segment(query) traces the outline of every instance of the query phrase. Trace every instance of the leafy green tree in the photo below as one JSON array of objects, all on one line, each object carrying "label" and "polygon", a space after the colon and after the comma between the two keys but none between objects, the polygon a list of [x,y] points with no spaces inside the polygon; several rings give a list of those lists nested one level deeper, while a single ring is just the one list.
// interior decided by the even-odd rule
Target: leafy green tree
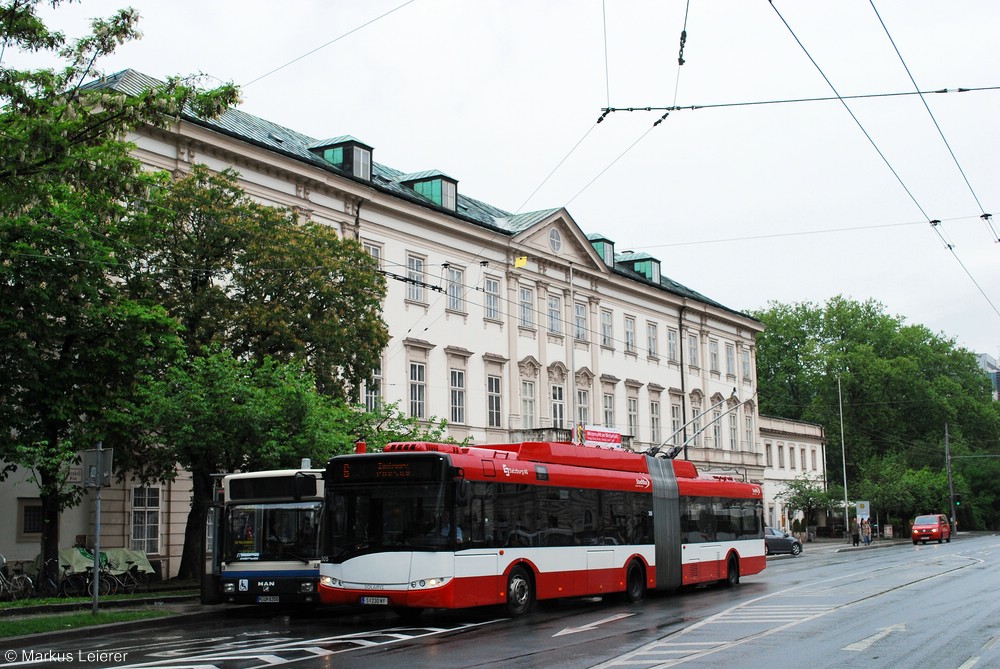
[{"label": "leafy green tree", "polygon": [[183,326],[182,335],[189,354],[195,355],[201,347],[218,344],[259,361],[269,356],[283,361],[300,360],[315,376],[320,392],[349,400],[357,400],[362,382],[371,377],[389,337],[381,313],[386,281],[378,271],[377,262],[356,241],[339,238],[331,227],[298,219],[293,212],[257,203],[243,191],[233,170],[216,173],[198,164],[189,176],[173,181],[161,174],[162,183],[145,202],[136,202],[132,226],[145,241],[128,277],[128,285],[135,295],[163,305]]},{"label": "leafy green tree", "polygon": [[125,9],[108,19],[94,19],[90,34],[72,42],[48,28],[35,12],[40,0],[0,1],[0,35],[5,49],[58,54],[64,64],[58,69],[21,70],[0,66],[0,342],[0,457],[6,464],[5,473],[16,467],[29,468],[40,488],[43,519],[42,552],[47,559],[57,555],[59,511],[78,501],[80,490],[67,485],[68,467],[80,449],[93,446],[102,435],[101,422],[104,411],[131,388],[136,376],[175,357],[178,351],[174,322],[157,304],[129,295],[117,279],[121,260],[130,254],[129,240],[121,224],[126,213],[124,203],[144,192],[147,180],[122,137],[139,124],[163,125],[186,104],[209,117],[237,99],[232,86],[201,94],[176,80],[132,98],[87,86],[84,82],[99,75],[98,62],[122,43],[137,37],[135,11]]},{"label": "leafy green tree", "polygon": [[[907,324],[903,318],[888,315],[877,301],[858,302],[837,296],[822,305],[803,303],[789,305],[774,303],[753,315],[765,324],[764,332],[758,336],[758,378],[761,413],[822,424],[829,444],[845,443],[848,487],[854,500],[856,491],[869,490],[872,497],[884,496],[886,505],[900,511],[906,506],[906,490],[892,488],[891,476],[865,481],[871,472],[892,471],[893,475],[927,468],[941,472],[944,466],[944,429],[949,426],[952,454],[964,455],[997,450],[996,434],[1000,433],[1000,406],[992,400],[988,378],[979,369],[973,354],[923,326]],[[841,459],[833,458],[826,474],[830,482],[842,479]],[[989,487],[995,492],[1000,486],[994,481]]]},{"label": "leafy green tree", "polygon": [[831,497],[829,493],[824,489],[820,480],[814,479],[807,475],[803,475],[792,480],[783,482],[784,490],[775,495],[784,501],[786,506],[793,512],[802,512],[807,525],[816,525],[819,512],[825,512],[837,506],[837,499]]},{"label": "leafy green tree", "polygon": [[[196,575],[212,474],[275,465],[297,440],[296,457],[315,453],[321,460],[351,445],[358,434],[358,412],[350,406],[379,361],[389,335],[380,313],[386,285],[374,259],[355,241],[340,239],[330,227],[299,220],[292,212],[260,204],[244,193],[232,170],[215,173],[198,164],[188,176],[175,180],[159,174],[159,185],[145,200],[134,203],[128,225],[136,244],[126,277],[127,289],[138,299],[161,304],[178,323],[188,363],[195,370],[206,348],[227,350],[244,368],[242,377],[261,384],[260,374],[274,361],[302,366],[314,385],[312,392],[335,402],[310,420],[321,422],[306,431],[305,425],[284,425],[283,443],[248,438],[237,421],[222,422],[210,412],[204,417],[216,427],[192,431],[190,441],[179,447],[181,431],[157,431],[146,438],[163,441],[162,458],[121,463],[145,481],[173,476],[176,464],[188,469],[194,478],[194,502],[188,518],[180,576]],[[261,372],[248,377],[247,367],[260,366]],[[203,379],[201,385],[208,391],[211,379]],[[245,425],[253,424],[249,416],[241,417]],[[156,384],[158,394],[169,388]],[[221,397],[231,397],[223,385]]]},{"label": "leafy green tree", "polygon": [[860,468],[861,482],[851,491],[855,498],[870,502],[872,513],[880,517],[883,523],[887,522],[891,519],[906,519],[911,513],[914,507],[914,493],[908,486],[908,470],[902,457],[897,454],[890,454],[881,458],[873,458]]},{"label": "leafy green tree", "polygon": [[348,452],[353,443],[351,437],[337,428],[354,412],[342,402],[317,392],[313,376],[296,363],[279,363],[267,357],[262,363],[235,357],[230,350],[217,349],[170,367],[161,378],[149,377],[137,387],[133,403],[112,417],[120,435],[129,434],[132,442],[121,465],[142,480],[174,478],[179,465],[190,472],[193,478],[192,504],[186,529],[180,577],[197,576],[208,506],[212,498],[212,473],[298,467],[303,456],[322,462],[334,454]]}]

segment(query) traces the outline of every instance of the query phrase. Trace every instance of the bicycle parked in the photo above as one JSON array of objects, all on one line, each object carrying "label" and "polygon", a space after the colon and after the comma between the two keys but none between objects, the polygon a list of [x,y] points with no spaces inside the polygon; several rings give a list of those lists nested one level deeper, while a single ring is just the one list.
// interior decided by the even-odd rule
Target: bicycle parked
[{"label": "bicycle parked", "polygon": [[35,595],[39,597],[55,597],[63,595],[58,579],[58,559],[52,558],[46,562],[32,581]]},{"label": "bicycle parked", "polygon": [[127,560],[125,569],[121,568],[120,563],[110,559],[101,565],[101,576],[102,582],[101,591],[104,595],[104,581],[107,581],[111,594],[133,594],[137,591],[148,591],[149,585],[148,575],[140,571],[135,561]]},{"label": "bicycle parked", "polygon": [[7,558],[0,554],[0,598],[16,600],[33,596],[34,590],[30,577],[23,573],[23,562],[19,563],[21,567],[8,566]]},{"label": "bicycle parked", "polygon": [[[61,585],[61,595],[68,597],[81,597],[94,594],[95,580],[93,576],[93,566],[88,566],[84,572],[70,572],[71,565],[63,564],[64,573]],[[98,594],[102,596],[110,594],[112,586],[111,581],[108,577],[103,575],[104,569],[99,582]]]}]

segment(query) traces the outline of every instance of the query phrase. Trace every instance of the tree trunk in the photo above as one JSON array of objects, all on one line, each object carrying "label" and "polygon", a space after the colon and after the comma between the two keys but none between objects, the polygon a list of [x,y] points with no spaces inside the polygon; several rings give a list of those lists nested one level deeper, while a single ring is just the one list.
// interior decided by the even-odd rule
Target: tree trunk
[{"label": "tree trunk", "polygon": [[204,568],[204,553],[203,548],[208,505],[212,502],[212,483],[211,474],[196,471],[192,472],[193,480],[193,486],[191,510],[188,516],[185,531],[185,538],[178,578],[189,579],[201,579]]},{"label": "tree trunk", "polygon": [[58,565],[59,539],[59,520],[61,505],[58,492],[52,492],[58,488],[59,482],[58,475],[45,469],[40,469],[39,495],[42,510],[41,554],[43,567],[49,560],[54,560],[55,568],[51,568],[49,573],[54,577],[61,573],[61,565]]}]

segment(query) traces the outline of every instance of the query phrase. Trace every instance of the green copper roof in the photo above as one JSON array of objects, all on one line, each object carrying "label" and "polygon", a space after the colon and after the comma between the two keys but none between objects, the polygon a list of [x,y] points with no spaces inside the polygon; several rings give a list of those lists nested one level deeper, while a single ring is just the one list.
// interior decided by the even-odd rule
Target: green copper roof
[{"label": "green copper roof", "polygon": [[[246,142],[301,161],[351,180],[362,181],[346,171],[329,163],[312,150],[349,142],[373,148],[349,135],[319,140],[231,107],[215,119],[204,119],[188,110],[182,115],[186,120]],[[437,205],[401,183],[437,175],[458,181],[436,170],[408,174],[373,161],[370,184],[383,192],[438,211],[499,233],[514,236],[542,222],[562,209],[556,208],[524,213],[512,213],[459,193],[454,213]],[[638,259],[656,259],[644,253],[616,254],[615,274],[662,289],[680,296],[697,300],[748,318],[745,314],[729,308],[677,282],[663,277],[657,284],[631,269],[631,262]],[[139,95],[146,90],[164,85],[163,82],[131,69],[127,69],[85,84],[82,89],[111,89],[130,95]],[[592,241],[612,241],[602,235],[591,234],[586,237]]]}]

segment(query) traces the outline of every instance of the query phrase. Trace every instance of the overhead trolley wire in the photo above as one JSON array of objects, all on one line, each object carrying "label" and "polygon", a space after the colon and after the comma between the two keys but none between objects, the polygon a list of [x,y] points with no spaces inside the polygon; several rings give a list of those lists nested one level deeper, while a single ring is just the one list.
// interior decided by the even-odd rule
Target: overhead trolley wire
[{"label": "overhead trolley wire", "polygon": [[[981,218],[987,226],[993,242],[1000,242],[1000,236],[993,225],[991,214],[986,212],[953,150],[937,120],[930,108],[924,95],[920,94],[921,101],[932,121],[964,181],[981,212]],[[915,89],[919,92],[919,87],[880,14],[874,4],[873,0],[869,0],[871,6],[893,48]]]},{"label": "overhead trolley wire", "polygon": [[773,0],[769,0],[770,5],[793,38],[833,92],[893,175],[911,200],[928,222],[945,247],[952,255],[997,316],[1000,316],[1000,311],[992,301],[955,251],[954,245],[947,240],[941,228],[941,220],[933,219],[928,215],[892,165],[842,96],[806,48],[775,5]]},{"label": "overhead trolley wire", "polygon": [[408,0],[401,4],[366,22],[311,50],[243,84],[242,89],[284,69],[297,62],[366,27],[416,1],[417,0]]}]

